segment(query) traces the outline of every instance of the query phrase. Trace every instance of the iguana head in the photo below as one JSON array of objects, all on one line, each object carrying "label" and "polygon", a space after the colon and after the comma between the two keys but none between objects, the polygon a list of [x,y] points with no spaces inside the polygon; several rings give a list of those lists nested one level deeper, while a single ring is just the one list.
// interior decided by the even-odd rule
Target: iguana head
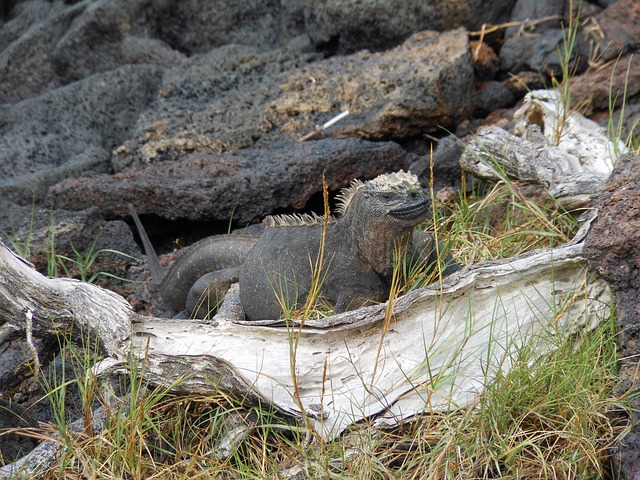
[{"label": "iguana head", "polygon": [[339,202],[337,210],[341,216],[350,216],[354,215],[373,225],[385,224],[400,229],[410,229],[426,219],[431,205],[430,197],[420,184],[417,177],[409,172],[400,171],[393,173],[381,175],[372,180],[364,182],[356,180],[338,196]]}]

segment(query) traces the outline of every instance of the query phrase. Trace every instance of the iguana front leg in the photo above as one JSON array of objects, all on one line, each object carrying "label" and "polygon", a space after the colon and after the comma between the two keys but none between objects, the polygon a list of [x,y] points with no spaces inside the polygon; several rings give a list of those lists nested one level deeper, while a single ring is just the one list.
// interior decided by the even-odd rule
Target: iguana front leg
[{"label": "iguana front leg", "polygon": [[371,297],[367,297],[363,295],[353,295],[350,294],[346,295],[341,295],[338,299],[335,307],[336,313],[341,313],[347,311],[359,309],[359,308],[372,305],[378,302],[372,300]]},{"label": "iguana front leg", "polygon": [[186,302],[186,310],[190,318],[198,318],[200,319],[211,318],[223,300],[231,285],[238,282],[239,272],[239,267],[235,267],[211,272],[199,278],[193,285],[189,291]]},{"label": "iguana front leg", "polygon": [[413,231],[411,250],[407,252],[409,263],[416,265],[426,265],[428,272],[438,268],[438,263],[444,276],[450,275],[461,268],[450,253],[445,251],[443,245],[439,243],[436,249],[436,242],[434,236],[428,233],[420,231]]},{"label": "iguana front leg", "polygon": [[335,309],[337,313],[352,310],[382,302],[387,299],[385,293],[386,289],[383,281],[375,272],[356,275],[349,275],[348,281],[342,285],[338,284],[336,288],[332,289],[335,300]]}]

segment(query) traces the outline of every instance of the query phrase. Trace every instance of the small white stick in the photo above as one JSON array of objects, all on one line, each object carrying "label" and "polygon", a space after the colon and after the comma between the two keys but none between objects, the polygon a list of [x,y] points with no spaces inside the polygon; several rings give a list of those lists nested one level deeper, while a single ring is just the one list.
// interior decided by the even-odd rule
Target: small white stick
[{"label": "small white stick", "polygon": [[33,344],[32,331],[33,312],[27,307],[25,315],[26,317],[26,339],[28,346],[33,358],[34,366],[34,371],[39,372],[40,370],[40,364],[37,350]]},{"label": "small white stick", "polygon": [[330,120],[323,124],[321,128],[323,129],[327,129],[328,128],[342,119],[349,115],[349,110],[347,110],[334,117]]}]

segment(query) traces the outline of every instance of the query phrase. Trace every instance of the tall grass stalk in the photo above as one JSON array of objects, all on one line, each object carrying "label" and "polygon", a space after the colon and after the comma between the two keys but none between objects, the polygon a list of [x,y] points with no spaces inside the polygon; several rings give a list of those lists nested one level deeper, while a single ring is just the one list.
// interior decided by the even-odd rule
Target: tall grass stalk
[{"label": "tall grass stalk", "polygon": [[[321,290],[327,271],[325,257],[326,237],[330,219],[330,210],[328,194],[328,188],[324,174],[322,180],[323,202],[324,211],[323,222],[323,227],[321,233],[319,249],[315,261],[309,259],[311,271],[311,284],[304,304],[296,315],[299,320],[299,325],[296,327],[292,322],[290,325],[289,335],[290,349],[290,371],[294,390],[293,394],[304,420],[306,421],[310,432],[314,431],[311,423],[305,412],[298,380],[297,365],[297,352],[305,321],[310,316],[312,311],[316,310],[316,306],[320,298]],[[323,376],[326,377],[326,361]],[[318,441],[322,442],[322,438],[317,436]]]},{"label": "tall grass stalk", "polygon": [[[616,158],[621,154],[620,149],[620,143],[624,144],[627,149],[635,154],[640,154],[640,135],[637,130],[640,130],[640,117],[635,119],[628,132],[626,138],[623,138],[623,130],[625,118],[625,110],[627,106],[627,99],[629,80],[629,76],[634,55],[630,55],[626,70],[625,78],[622,95],[617,90],[614,95],[614,81],[616,69],[620,59],[619,57],[614,64],[611,74],[609,89],[609,97],[608,101],[609,115],[607,126],[608,135],[613,147],[612,158]],[[614,115],[616,106],[620,100],[620,104],[619,116],[617,124],[614,123]]]},{"label": "tall grass stalk", "polygon": [[575,49],[578,37],[580,12],[582,4],[580,0],[577,12],[574,17],[573,0],[569,0],[567,7],[569,13],[568,24],[562,31],[563,38],[562,47],[558,49],[558,53],[561,79],[558,79],[554,72],[550,72],[552,85],[556,89],[560,92],[560,103],[555,110],[561,112],[559,117],[555,121],[552,139],[552,144],[556,145],[560,144],[563,135],[569,119],[573,111],[571,90],[572,86],[572,80],[576,73],[579,63],[579,59],[575,58]]}]

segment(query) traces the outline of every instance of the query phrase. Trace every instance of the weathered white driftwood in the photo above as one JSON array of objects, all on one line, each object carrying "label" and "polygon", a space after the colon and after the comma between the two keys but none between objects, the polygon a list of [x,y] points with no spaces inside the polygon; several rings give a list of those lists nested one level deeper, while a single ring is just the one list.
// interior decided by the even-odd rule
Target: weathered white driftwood
[{"label": "weathered white driftwood", "polygon": [[[495,369],[506,367],[516,348],[531,337],[555,328],[561,335],[609,314],[609,293],[602,282],[587,279],[580,245],[572,245],[497,264],[476,266],[449,280],[443,287],[433,286],[399,299],[388,329],[384,335],[385,305],[371,307],[332,318],[333,326],[321,328],[308,323],[300,330],[298,347],[294,355],[292,344],[297,331],[285,327],[251,326],[225,321],[213,325],[173,320],[133,323],[132,347],[141,355],[147,354],[147,377],[157,383],[175,380],[178,373],[186,375],[182,387],[187,391],[210,391],[226,368],[233,372],[233,381],[238,381],[287,413],[307,416],[321,435],[331,438],[356,421],[382,413],[393,423],[429,408],[438,410],[468,405],[491,379]],[[564,309],[565,303],[578,296],[581,300]],[[184,367],[176,370],[178,358]]]},{"label": "weathered white driftwood", "polygon": [[46,278],[35,270],[31,264],[12,252],[0,241],[0,341],[16,330],[41,338],[61,334],[81,335],[90,333],[94,339],[99,339],[103,350],[109,356],[119,356],[126,350],[125,340],[129,337],[131,330],[130,306],[123,297],[107,290],[98,288],[94,285],[67,278]]},{"label": "weathered white driftwood", "polygon": [[563,116],[564,106],[559,92],[551,90],[537,90],[526,95],[523,105],[514,115],[515,124],[514,133],[492,126],[483,129],[466,147],[460,161],[466,170],[480,178],[496,180],[501,176],[497,173],[501,170],[508,176],[525,182],[542,185],[566,208],[570,210],[582,208],[589,204],[610,174],[617,154],[625,153],[626,148],[620,140],[614,144],[599,125],[576,112],[569,112]]},{"label": "weathered white driftwood", "polygon": [[[218,316],[211,322],[163,319],[138,316],[117,296],[98,287],[71,280],[50,279],[38,274],[3,245],[0,249],[0,318],[15,328],[25,329],[25,311],[33,311],[33,330],[40,332],[79,326],[90,329],[103,340],[107,356],[95,369],[103,375],[125,371],[130,365],[127,359],[130,347],[139,358],[145,357],[144,377],[153,383],[175,386],[177,392],[213,392],[219,386],[240,394],[251,392],[290,415],[307,415],[320,435],[331,439],[352,423],[370,417],[384,423],[393,423],[425,410],[436,410],[469,405],[498,368],[507,368],[515,348],[539,334],[551,330],[563,335],[609,314],[609,293],[605,283],[587,276],[579,242],[550,250],[543,250],[507,261],[474,265],[446,279],[443,284],[421,289],[398,299],[385,333],[386,305],[372,306],[314,322],[308,321],[301,330],[284,326],[249,325]],[[296,335],[300,336],[295,354],[292,347]]]}]

